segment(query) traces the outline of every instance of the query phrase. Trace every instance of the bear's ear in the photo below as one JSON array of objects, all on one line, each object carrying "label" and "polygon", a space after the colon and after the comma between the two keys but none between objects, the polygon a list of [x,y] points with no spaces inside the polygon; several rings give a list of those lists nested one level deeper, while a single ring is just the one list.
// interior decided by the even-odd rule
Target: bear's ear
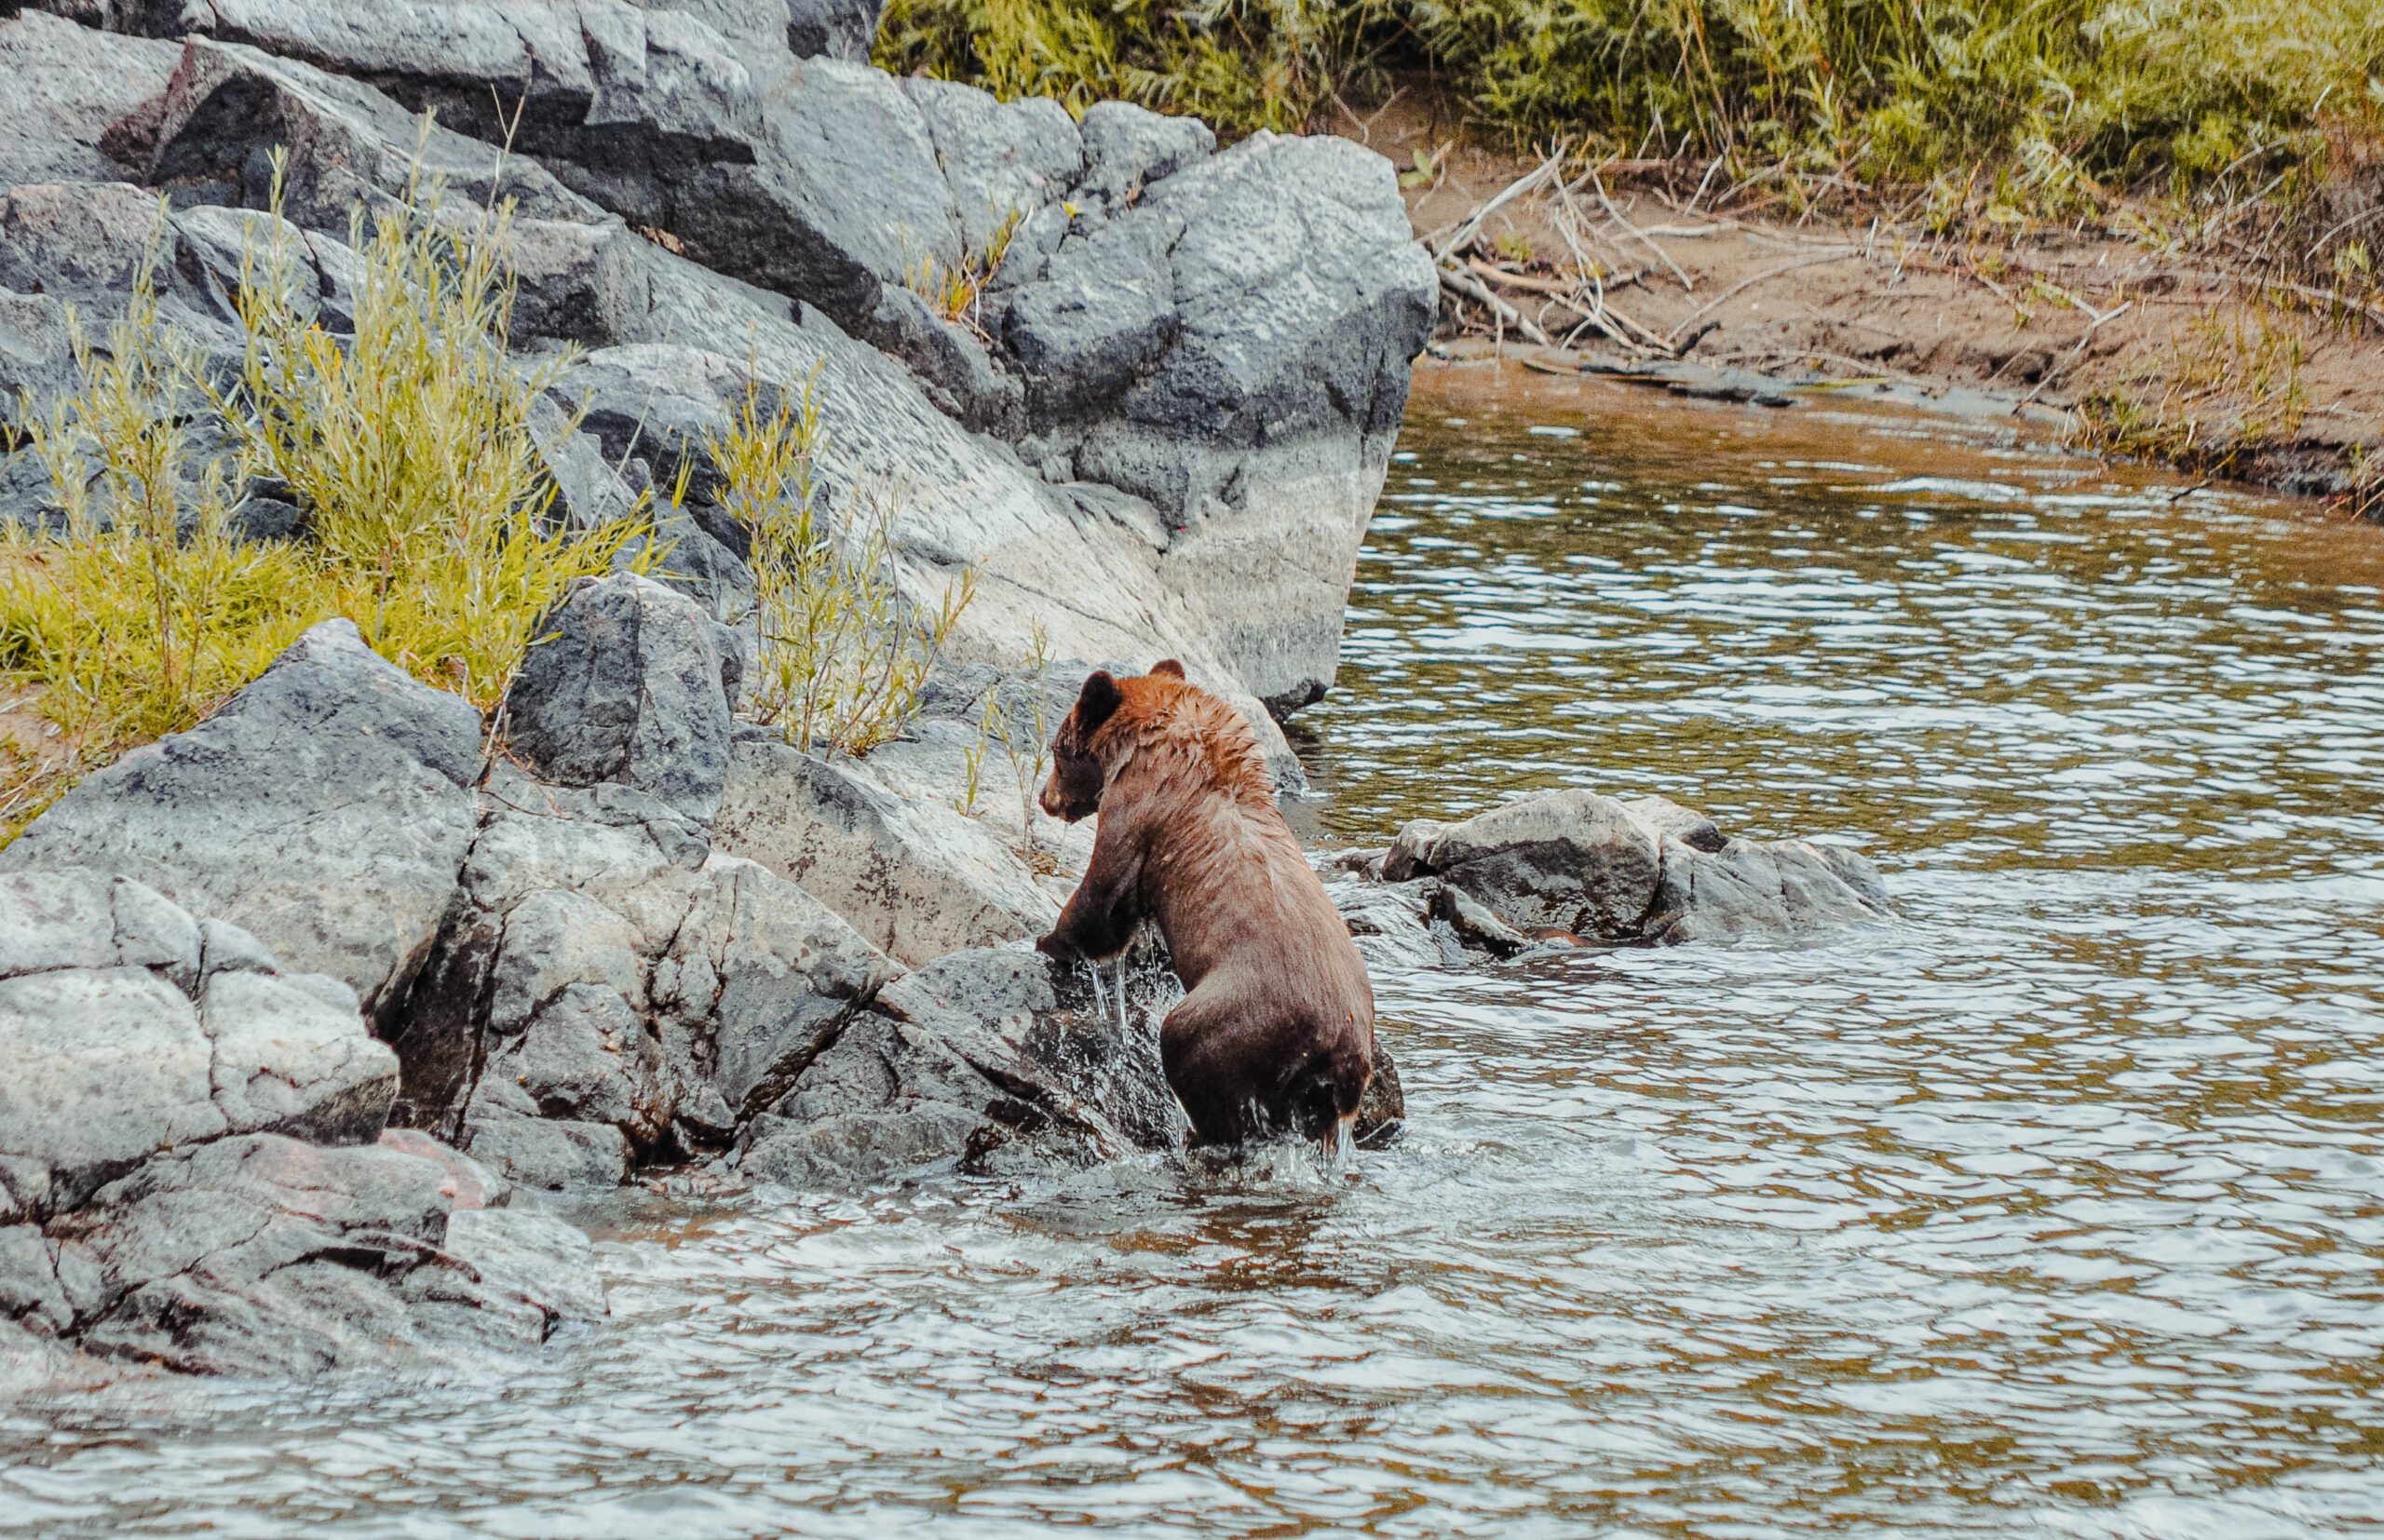
[{"label": "bear's ear", "polygon": [[1149,673],[1155,677],[1167,677],[1182,681],[1186,677],[1182,664],[1174,659],[1166,659],[1153,665]]},{"label": "bear's ear", "polygon": [[1114,677],[1104,670],[1096,670],[1086,680],[1075,709],[1078,731],[1083,737],[1090,738],[1117,710],[1124,699]]}]

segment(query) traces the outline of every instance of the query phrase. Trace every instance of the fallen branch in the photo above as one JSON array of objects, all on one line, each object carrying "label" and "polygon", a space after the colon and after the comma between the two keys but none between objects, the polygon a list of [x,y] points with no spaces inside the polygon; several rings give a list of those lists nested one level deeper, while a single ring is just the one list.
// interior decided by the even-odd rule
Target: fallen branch
[{"label": "fallen branch", "polygon": [[1514,307],[1496,295],[1477,277],[1465,271],[1443,266],[1438,269],[1441,285],[1461,297],[1472,300],[1489,309],[1501,323],[1512,325],[1528,338],[1541,345],[1548,345],[1549,340],[1544,331]]},{"label": "fallen branch", "polygon": [[[1605,302],[1602,293],[1592,305],[1584,305],[1578,296],[1578,290],[1568,290],[1550,281],[1511,275],[1478,263],[1469,264],[1468,273],[1477,278],[1542,295],[1603,331],[1612,341],[1635,351],[1673,351],[1667,344],[1649,330]],[[1627,328],[1639,335],[1635,339],[1618,328]]]},{"label": "fallen branch", "polygon": [[1849,259],[1860,255],[1860,248],[1849,248],[1839,252],[1819,255],[1782,264],[1750,277],[1684,318],[1665,339],[1667,349],[1672,347],[1672,338],[1676,338],[1698,319],[1752,286],[1782,274],[1804,267]]},{"label": "fallen branch", "polygon": [[1535,189],[1561,167],[1562,145],[1556,153],[1523,177],[1518,178],[1487,202],[1478,207],[1462,220],[1433,233],[1453,232],[1447,240],[1433,250],[1435,263],[1443,263],[1478,236],[1488,217],[1510,202]]},{"label": "fallen branch", "polygon": [[1606,194],[1594,168],[1587,173],[1587,179],[1601,204],[1614,221],[1645,244],[1672,269],[1683,284],[1685,291],[1693,291],[1693,283],[1687,276],[1660,246],[1624,218]]}]

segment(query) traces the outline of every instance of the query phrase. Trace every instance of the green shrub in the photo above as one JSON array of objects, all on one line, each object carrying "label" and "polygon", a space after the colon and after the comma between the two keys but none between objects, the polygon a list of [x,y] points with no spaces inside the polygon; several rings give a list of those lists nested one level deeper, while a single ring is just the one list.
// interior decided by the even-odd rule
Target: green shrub
[{"label": "green shrub", "polygon": [[1388,60],[1427,66],[1461,98],[1473,122],[1523,142],[1566,137],[1626,154],[1649,143],[1670,154],[1731,154],[1740,176],[1771,164],[1904,182],[1950,178],[1987,198],[2045,209],[2077,206],[2101,189],[2164,176],[2177,189],[2251,168],[2262,174],[2317,155],[2321,107],[2371,119],[2384,101],[2384,9],[2372,0],[1270,0],[1165,8],[1142,0],[893,0],[878,57],[888,68],[974,80],[1000,95],[1059,94],[1077,112],[1103,96],[1206,115],[1229,132],[1294,127],[1312,117],[1350,77]]},{"label": "green shrub", "polygon": [[812,467],[824,447],[814,374],[798,396],[781,392],[771,404],[757,378],[749,375],[746,394],[727,430],[708,436],[707,452],[723,473],[725,508],[750,531],[761,652],[745,694],[755,721],[779,727],[787,742],[805,751],[862,753],[898,735],[916,714],[926,681],[975,591],[975,571],[966,569],[932,612],[917,611],[903,599],[897,581],[893,493],[858,493],[842,539],[817,516]]}]

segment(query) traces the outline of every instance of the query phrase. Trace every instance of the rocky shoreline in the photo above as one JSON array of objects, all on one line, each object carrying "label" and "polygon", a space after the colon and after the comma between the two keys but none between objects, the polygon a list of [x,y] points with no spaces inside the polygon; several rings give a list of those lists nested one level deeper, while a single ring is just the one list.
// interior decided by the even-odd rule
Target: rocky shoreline
[{"label": "rocky shoreline", "polygon": [[[1032,768],[984,766],[987,712],[1056,723],[1085,673],[1174,657],[1252,719],[1286,792],[1302,782],[1277,723],[1331,683],[1350,574],[1438,300],[1388,162],[1343,140],[1255,137],[1221,152],[1204,125],[1115,104],[1067,114],[857,63],[875,17],[784,0],[359,7],[221,0],[178,10],[65,1],[0,20],[0,399],[42,401],[74,383],[73,330],[122,313],[168,193],[160,307],[206,351],[236,351],[233,295],[278,147],[311,303],[334,331],[354,293],[349,210],[402,196],[416,150],[463,196],[516,198],[517,349],[587,348],[566,388],[586,426],[549,456],[572,523],[601,526],[653,485],[684,485],[668,572],[583,580],[511,684],[494,738],[474,707],[380,658],[346,620],[319,623],[212,718],[93,772],[0,853],[0,1381],[55,1382],[86,1356],[189,1371],[283,1374],[526,1350],[604,1311],[585,1239],[532,1195],[618,1184],[644,1167],[693,1164],[735,1182],[847,1188],[923,1172],[1021,1178],[1180,1147],[1155,1041],[1174,981],[1155,942],[1104,978],[1034,953],[1091,844],[1032,805]],[[1373,966],[1471,966],[1540,949],[1793,936],[1889,913],[1876,872],[1840,848],[1736,841],[1673,804],[1561,792],[1316,860]],[[836,518],[893,489],[901,591],[919,605],[970,571],[978,589],[905,735],[859,758],[807,753],[738,713],[755,647],[748,547],[709,446],[752,389],[817,400],[821,507]],[[914,291],[920,266],[962,269],[1008,242],[967,325]],[[54,523],[47,479],[25,452],[0,458],[0,517]],[[288,538],[299,511],[256,484],[236,508],[250,539]],[[1361,1140],[1396,1139],[1404,1109],[1385,1051]]]}]

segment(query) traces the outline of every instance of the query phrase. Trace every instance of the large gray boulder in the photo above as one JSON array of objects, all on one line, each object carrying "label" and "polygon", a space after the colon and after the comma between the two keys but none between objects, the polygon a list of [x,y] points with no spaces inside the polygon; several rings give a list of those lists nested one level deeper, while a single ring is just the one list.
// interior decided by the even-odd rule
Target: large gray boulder
[{"label": "large gray boulder", "polygon": [[437,938],[474,832],[481,738],[479,714],[461,698],[424,685],[369,650],[349,620],[318,623],[208,723],[138,749],[85,778],[0,854],[0,873],[88,867],[147,883],[188,911],[230,921],[254,934],[291,969],[341,979],[376,1019],[395,1009]]},{"label": "large gray boulder", "polygon": [[718,804],[728,765],[732,722],[725,681],[722,628],[694,601],[652,579],[627,574],[581,581],[529,651],[507,696],[508,742],[541,779],[579,788],[608,782],[634,788],[697,819],[710,819]]},{"label": "large gray boulder", "polygon": [[[538,1216],[487,1216],[454,1226],[455,1212],[505,1200],[503,1183],[423,1135],[383,1137],[399,1069],[394,1054],[369,1035],[355,993],[335,978],[283,973],[269,950],[236,925],[192,915],[141,882],[73,867],[0,876],[0,1358],[57,1383],[82,1377],[68,1348],[186,1371],[283,1374],[353,1364],[390,1365],[420,1353],[440,1360],[538,1345],[561,1319],[602,1313],[584,1236]],[[6,1350],[29,1340],[48,1345],[35,1358]]]},{"label": "large gray boulder", "polygon": [[[1160,580],[1185,598],[1245,686],[1280,711],[1321,696],[1336,669],[1343,602],[1405,402],[1408,363],[1421,349],[1438,310],[1430,263],[1412,238],[1391,166],[1380,156],[1339,138],[1284,139],[1263,133],[1151,183],[1110,228],[1158,227],[1143,250],[1164,252],[1173,325],[1164,353],[1141,364],[1113,411],[1090,423],[1073,457],[1076,473],[1145,497],[1173,532],[1159,562]],[[1031,399],[1078,397],[1066,354],[1038,368],[1023,360]],[[1120,319],[1146,332],[1142,294],[1120,290]]]}]

